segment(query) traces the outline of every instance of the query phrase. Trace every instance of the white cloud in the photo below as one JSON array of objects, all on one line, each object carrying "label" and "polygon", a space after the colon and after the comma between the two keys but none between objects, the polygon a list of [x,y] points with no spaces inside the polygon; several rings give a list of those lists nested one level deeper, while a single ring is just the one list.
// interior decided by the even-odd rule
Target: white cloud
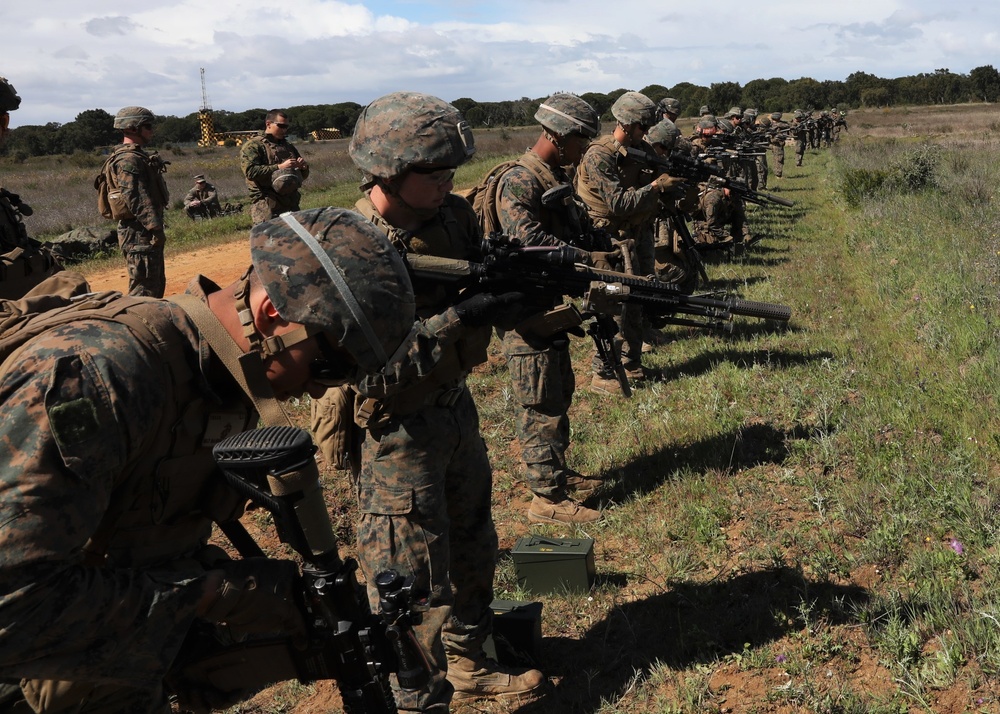
[{"label": "white cloud", "polygon": [[741,82],[774,77],[842,80],[857,70],[891,78],[946,67],[960,73],[996,61],[1000,8],[993,4],[943,6],[930,0],[844,0],[836,5],[784,0],[750,6],[734,0],[716,0],[708,11],[695,4],[656,5],[644,0],[510,0],[500,3],[483,0],[298,0],[278,7],[245,0],[209,4],[199,0],[151,0],[134,7],[103,0],[49,0],[40,4],[10,3],[4,10],[4,27],[14,27],[0,50],[0,73],[12,80],[25,101],[12,118],[12,125],[71,121],[80,111],[100,107],[112,113],[125,104],[142,103],[159,113],[185,115],[198,109],[202,100],[198,68],[205,67],[210,100],[215,108],[232,110],[348,100],[363,103],[391,90],[413,89],[453,99],[464,96],[487,100],[545,96],[555,90],[607,92],[620,87],[639,89],[649,84]]}]

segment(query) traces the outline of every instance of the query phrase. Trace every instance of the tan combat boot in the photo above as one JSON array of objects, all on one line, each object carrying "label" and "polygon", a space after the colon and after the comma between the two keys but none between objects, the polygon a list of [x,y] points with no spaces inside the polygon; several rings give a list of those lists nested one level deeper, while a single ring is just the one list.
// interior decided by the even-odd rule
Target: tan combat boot
[{"label": "tan combat boot", "polygon": [[600,394],[607,395],[624,395],[621,386],[616,377],[605,377],[598,374],[594,374],[590,387],[590,391]]},{"label": "tan combat boot", "polygon": [[541,695],[546,681],[544,676],[539,670],[513,667],[502,665],[480,653],[479,658],[475,660],[464,656],[448,654],[447,678],[454,688],[452,702],[458,702],[488,699],[497,700],[531,701]]},{"label": "tan combat boot", "polygon": [[560,500],[555,500],[535,493],[528,512],[528,521],[538,523],[570,523],[583,524],[596,522],[601,519],[602,515],[601,511],[587,508],[574,500],[564,497]]},{"label": "tan combat boot", "polygon": [[588,478],[577,472],[572,470],[567,470],[566,475],[565,488],[568,493],[575,494],[578,498],[585,499],[590,496],[593,492],[603,484],[602,480],[594,478]]}]

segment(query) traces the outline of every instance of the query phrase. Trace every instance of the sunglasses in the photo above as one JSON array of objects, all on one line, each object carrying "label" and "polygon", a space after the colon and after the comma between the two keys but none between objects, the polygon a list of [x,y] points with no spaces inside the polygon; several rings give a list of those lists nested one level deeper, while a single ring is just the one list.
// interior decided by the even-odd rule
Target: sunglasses
[{"label": "sunglasses", "polygon": [[273,125],[281,129],[288,129],[290,125],[289,123],[272,122]]},{"label": "sunglasses", "polygon": [[425,176],[436,182],[438,185],[442,185],[452,180],[456,174],[458,168],[448,167],[436,167],[414,166],[410,170],[414,173]]}]

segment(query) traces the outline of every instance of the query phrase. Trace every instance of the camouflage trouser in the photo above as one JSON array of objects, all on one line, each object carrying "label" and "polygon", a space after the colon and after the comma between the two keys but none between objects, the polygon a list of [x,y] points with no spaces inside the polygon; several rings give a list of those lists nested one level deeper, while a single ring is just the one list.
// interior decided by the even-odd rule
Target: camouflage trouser
[{"label": "camouflage trouser", "polygon": [[300,203],[300,194],[296,192],[279,198],[263,196],[253,201],[250,207],[250,213],[253,226],[278,216],[282,213],[290,211],[298,211]]},{"label": "camouflage trouser", "polygon": [[772,145],[772,153],[774,160],[774,172],[777,177],[782,177],[785,158],[785,150],[784,143]]},{"label": "camouflage trouser", "polygon": [[697,288],[698,273],[684,255],[684,251],[679,237],[673,225],[673,220],[684,220],[673,216],[659,216],[654,223],[655,247],[655,275],[660,281],[677,284],[679,289],[687,293],[691,293]]},{"label": "camouflage trouser", "polygon": [[152,233],[135,220],[119,222],[118,231],[119,246],[125,258],[129,278],[128,295],[162,298],[165,291],[164,236],[162,231]]},{"label": "camouflage trouser", "polygon": [[168,714],[171,710],[161,687],[152,690],[130,688],[117,685],[97,685],[80,682],[49,680],[22,680],[21,686],[0,685],[0,712],[7,714]]},{"label": "camouflage trouser", "polygon": [[517,434],[520,442],[527,483],[532,492],[546,496],[560,496],[564,494],[566,471],[565,453],[568,447],[570,430],[568,412],[575,389],[575,380],[571,362],[568,342],[562,346],[535,347],[527,343],[518,333],[511,331],[503,334],[503,350],[507,363],[514,395],[522,407],[516,422]]},{"label": "camouflage trouser", "polygon": [[755,157],[756,161],[758,181],[758,187],[761,189],[766,189],[767,185],[769,170],[767,156],[765,152],[763,155]]},{"label": "camouflage trouser", "polygon": [[446,709],[453,689],[445,678],[447,669],[446,653],[476,657],[491,629],[494,573],[497,559],[498,540],[491,513],[492,474],[475,404],[465,385],[429,398],[428,405],[413,413],[391,418],[385,426],[371,428],[363,445],[358,490],[359,500],[358,557],[369,586],[369,597],[375,609],[379,598],[372,584],[377,573],[390,568],[415,577],[415,587],[430,593],[421,624],[413,628],[433,668],[427,688],[414,692],[395,689],[400,710]]},{"label": "camouflage trouser", "polygon": [[802,166],[804,154],[807,146],[807,141],[804,137],[800,139],[796,139],[795,147],[796,161],[796,166]]},{"label": "camouflage trouser", "polygon": [[726,195],[725,190],[713,188],[706,190],[702,197],[701,208],[704,218],[704,223],[698,226],[699,238],[707,243],[727,242],[731,240],[742,240],[746,233],[745,218],[738,200]]}]

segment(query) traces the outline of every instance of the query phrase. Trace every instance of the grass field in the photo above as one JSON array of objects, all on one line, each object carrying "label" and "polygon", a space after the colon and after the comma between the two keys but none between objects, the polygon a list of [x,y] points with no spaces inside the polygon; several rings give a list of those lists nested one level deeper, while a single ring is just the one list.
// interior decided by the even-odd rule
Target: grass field
[{"label": "grass field", "polygon": [[[593,502],[605,508],[606,519],[585,529],[528,525],[507,373],[496,348],[472,380],[495,473],[494,514],[502,544],[496,596],[544,603],[541,667],[553,682],[548,696],[535,706],[478,705],[482,712],[694,713],[703,712],[1000,713],[1000,581],[997,400],[998,396],[997,284],[1000,277],[1000,160],[994,137],[1000,118],[994,107],[966,106],[850,113],[850,131],[835,149],[809,150],[802,169],[788,156],[785,179],[772,181],[771,190],[797,202],[793,209],[752,208],[751,226],[767,237],[745,256],[713,258],[708,267],[713,288],[792,307],[789,327],[741,322],[730,337],[670,327],[671,342],[648,357],[650,378],[629,401],[578,391],[572,411],[571,466],[607,480]],[[534,596],[519,589],[508,550],[527,533],[594,538],[597,580],[589,593]],[[331,700],[332,686],[275,686],[233,712],[321,712]],[[346,480],[330,473],[326,485],[346,554],[352,551],[353,502]],[[318,200],[349,204],[355,185],[334,181]],[[578,382],[587,382],[590,348],[583,340],[573,343]],[[535,132],[528,129],[495,154],[515,153],[531,142]],[[468,184],[491,163],[483,160],[458,178]]]}]

